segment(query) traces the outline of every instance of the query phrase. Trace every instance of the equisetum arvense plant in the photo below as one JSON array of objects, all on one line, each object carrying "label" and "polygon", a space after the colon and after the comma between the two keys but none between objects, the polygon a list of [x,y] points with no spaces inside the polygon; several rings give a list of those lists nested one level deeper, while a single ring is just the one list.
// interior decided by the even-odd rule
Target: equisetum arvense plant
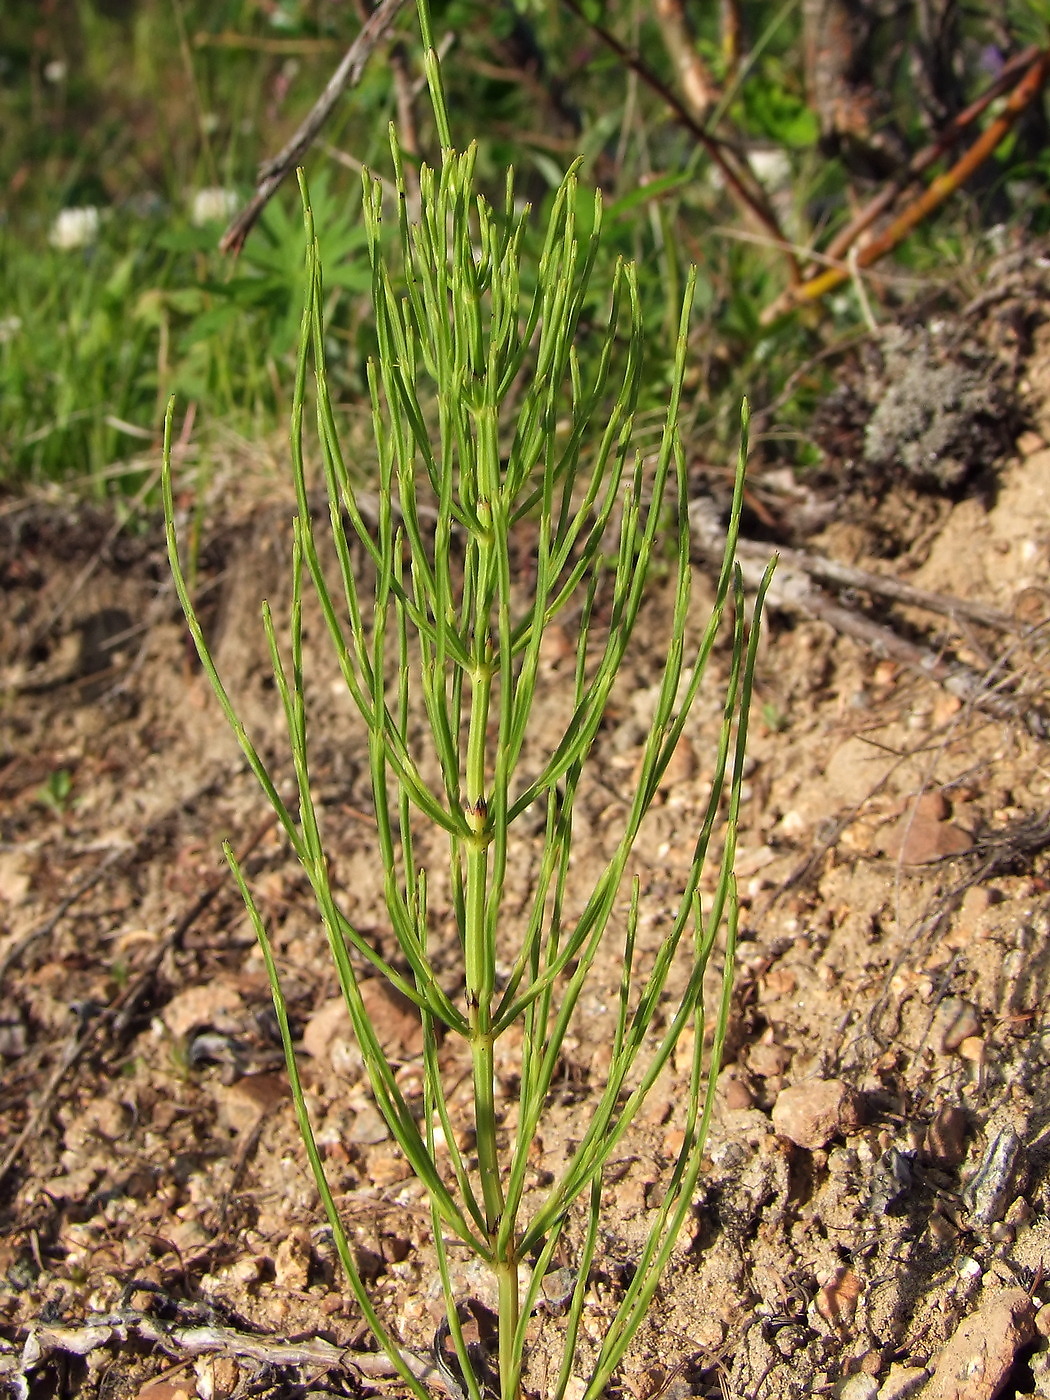
[{"label": "equisetum arvense plant", "polygon": [[[691,576],[685,461],[678,428],[693,277],[687,285],[660,449],[647,460],[632,448],[632,418],[641,379],[643,335],[634,267],[616,265],[599,346],[582,364],[574,345],[601,235],[601,199],[579,233],[577,176],[569,171],[555,197],[538,266],[529,277],[522,256],[529,211],[516,207],[509,172],[501,211],[474,192],[475,150],[454,151],[426,4],[419,3],[425,62],[442,150],[440,170],[420,169],[417,218],[410,218],[404,166],[392,135],[399,238],[381,237],[383,187],[368,175],[363,182],[378,353],[367,369],[379,476],[367,510],[344,460],[326,379],[321,269],[306,186],[307,294],[293,405],[291,443],[296,496],[289,636],[282,646],[268,606],[262,618],[287,727],[297,797],[287,803],[238,717],[212,659],[178,559],[170,466],[171,407],[165,441],[164,493],[171,567],[197,651],[240,744],[309,880],[377,1107],[429,1198],[434,1246],[459,1375],[442,1381],[473,1400],[526,1394],[527,1327],[568,1222],[576,1211],[575,1284],[561,1320],[561,1366],[549,1400],[560,1400],[581,1363],[580,1329],[603,1216],[603,1171],[677,1047],[693,1046],[681,1147],[627,1287],[573,1391],[584,1400],[601,1395],[644,1316],[693,1202],[727,1026],[737,915],[733,865],[757,625],[748,626],[734,555],[742,497],[747,420],[714,605],[698,645],[686,652]],[[370,766],[377,856],[384,870],[386,915],[399,952],[396,966],[354,926],[339,905],[311,783],[308,697],[304,690],[302,604],[306,577],[316,594]],[[655,557],[675,573],[674,603],[657,703],[614,852],[575,914],[567,914],[575,800],[600,755],[602,719],[626,659]],[[732,651],[708,806],[694,838],[693,860],[661,946],[644,974],[633,965],[641,885],[630,881],[632,849],[684,727],[724,623]],[[526,1190],[528,1149],[542,1126],[563,1049],[600,949],[611,938],[623,963],[608,1071],[567,1165],[540,1196]],[[303,1142],[351,1289],[378,1342],[413,1395],[430,1396],[425,1369],[383,1322],[368,1296],[313,1134],[271,941],[230,846],[225,848],[267,965]],[[362,1004],[363,976],[382,976],[417,1009],[423,1032],[421,1101],[407,1100]],[[539,707],[540,648],[551,624],[570,615],[577,641],[569,720],[558,744],[537,759],[528,738]],[[466,1343],[449,1251],[463,1245],[493,1273],[499,1325],[490,1360]],[[310,361],[337,576],[334,586],[321,565],[304,464],[303,424]],[[474,1134],[457,1134],[437,1052],[452,1037],[470,1049]],[[521,1039],[515,1131],[504,1133],[497,1103],[494,1047],[511,1026]],[[428,870],[416,864],[421,824],[446,833],[451,911],[428,908]],[[435,971],[434,931],[450,913],[457,934],[462,989],[451,995]],[[506,872],[539,840],[542,847],[527,912],[506,908]],[[723,929],[723,971],[709,1030],[704,1015],[704,974]],[[714,893],[702,908],[699,888],[713,838]],[[668,977],[677,964],[684,989],[669,1002]],[[515,582],[528,541],[530,588]],[[424,746],[441,778],[426,780]]]}]

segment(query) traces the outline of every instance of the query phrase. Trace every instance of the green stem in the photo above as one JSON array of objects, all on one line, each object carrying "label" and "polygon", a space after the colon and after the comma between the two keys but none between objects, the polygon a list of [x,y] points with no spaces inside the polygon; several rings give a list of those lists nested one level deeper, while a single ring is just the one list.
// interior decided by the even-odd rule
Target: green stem
[{"label": "green stem", "polygon": [[501,1400],[519,1400],[520,1392],[521,1350],[517,1343],[520,1306],[518,1264],[515,1247],[513,1241],[508,1248],[507,1256],[497,1262],[499,1326],[498,1337],[500,1392]]}]

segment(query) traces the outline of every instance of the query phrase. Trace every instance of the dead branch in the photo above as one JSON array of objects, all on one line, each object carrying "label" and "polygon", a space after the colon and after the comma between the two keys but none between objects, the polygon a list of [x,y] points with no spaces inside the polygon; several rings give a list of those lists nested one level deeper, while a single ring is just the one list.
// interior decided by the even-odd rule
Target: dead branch
[{"label": "dead branch", "polygon": [[[85,1356],[112,1344],[122,1344],[132,1339],[157,1347],[171,1356],[191,1356],[219,1354],[275,1367],[299,1367],[375,1379],[397,1378],[397,1369],[385,1354],[346,1349],[320,1338],[286,1341],[265,1335],[249,1333],[212,1322],[189,1325],[171,1324],[137,1310],[123,1309],[80,1325],[39,1325],[30,1332],[23,1347],[20,1365],[22,1379],[54,1350]],[[437,1385],[457,1400],[438,1366],[429,1356],[401,1347],[400,1355],[411,1373],[424,1384]]]},{"label": "dead branch", "polygon": [[[796,550],[783,550],[768,598],[770,606],[824,622],[843,635],[853,638],[878,656],[887,658],[936,683],[965,703],[1001,719],[1021,722],[1035,737],[1047,737],[1050,721],[1042,709],[1026,699],[995,687],[988,676],[971,667],[945,659],[940,653],[904,638],[890,627],[834,600],[812,580],[817,576],[834,585],[857,589],[953,617],[961,617],[1002,630],[1018,631],[1016,622],[996,610],[921,589]],[[701,498],[690,505],[690,519],[699,563],[720,559],[724,548],[723,528],[710,502]],[[747,587],[755,587],[768,561],[771,548],[756,541],[740,540],[737,555]]]},{"label": "dead branch", "polygon": [[799,306],[817,300],[847,280],[853,273],[853,268],[867,268],[893,249],[904,237],[964,184],[999,145],[1023,111],[1035,98],[1043,86],[1050,63],[1050,50],[1042,50],[1007,99],[1002,110],[970,148],[946,173],[935,178],[928,188],[877,236],[860,249],[847,267],[832,267],[798,285],[790,287],[765,308],[760,317],[761,324],[768,325]]},{"label": "dead branch", "polygon": [[220,252],[239,253],[250,231],[268,202],[285,178],[302,160],[345,90],[359,82],[369,57],[391,27],[405,0],[381,0],[353,42],[312,109],[286,146],[274,157],[260,165],[255,193],[249,202],[235,217],[219,241]]},{"label": "dead branch", "polygon": [[648,67],[641,59],[601,25],[587,17],[576,0],[564,0],[567,6],[623,63],[640,77],[664,102],[677,122],[692,134],[722,174],[727,188],[746,214],[754,220],[772,237],[774,245],[786,256],[792,287],[801,281],[801,271],[790,242],[785,236],[764,192],[744,165],[733,158],[726,143],[713,136],[700,122],[696,121],[680,99]]},{"label": "dead branch", "polygon": [[898,175],[888,181],[884,187],[828,245],[823,256],[830,261],[842,261],[849,249],[880,215],[887,211],[906,188],[917,181],[922,174],[961,140],[977,118],[998,98],[1016,82],[1018,74],[1029,68],[1039,56],[1039,48],[1033,44],[1009,61],[983,94],[950,121],[937,139],[915,155]]}]

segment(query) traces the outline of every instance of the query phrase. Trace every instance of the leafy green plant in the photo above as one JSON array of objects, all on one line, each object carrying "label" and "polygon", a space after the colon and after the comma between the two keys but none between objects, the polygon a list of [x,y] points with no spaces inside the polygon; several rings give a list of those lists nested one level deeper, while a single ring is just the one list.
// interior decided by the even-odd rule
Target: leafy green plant
[{"label": "leafy green plant", "polygon": [[51,772],[45,782],[37,791],[37,800],[52,811],[55,815],[61,817],[67,812],[71,800],[73,783],[72,776],[68,769],[62,768]]},{"label": "leafy green plant", "polygon": [[[584,1221],[554,1397],[564,1396],[576,1361],[587,1285],[599,1245],[604,1170],[672,1056],[692,1036],[690,1085],[680,1150],[631,1280],[589,1368],[586,1399],[599,1397],[644,1317],[693,1201],[727,1024],[737,918],[733,865],[743,757],[758,629],[748,625],[734,555],[742,499],[745,440],[714,607],[696,649],[687,648],[691,577],[685,460],[677,428],[694,276],[688,277],[660,446],[648,465],[631,441],[643,362],[642,321],[633,266],[617,263],[598,348],[585,375],[575,344],[601,237],[601,199],[579,222],[576,171],[564,177],[550,212],[532,292],[522,291],[528,209],[517,210],[510,175],[500,211],[475,193],[476,148],[454,152],[425,2],[419,5],[426,65],[443,153],[440,170],[419,170],[419,219],[411,220],[402,155],[392,137],[400,247],[392,260],[381,238],[383,188],[366,175],[364,203],[378,353],[368,372],[379,473],[377,514],[366,514],[341,450],[328,387],[321,265],[304,178],[309,281],[291,423],[296,500],[289,639],[283,647],[268,605],[262,615],[290,744],[297,798],[287,803],[241,722],[214,665],[180,565],[169,460],[164,485],[170,562],[197,651],[243,750],[309,879],[376,1104],[428,1196],[450,1336],[467,1396],[519,1400],[526,1380],[526,1334],[543,1281],[575,1211]],[[316,595],[350,700],[366,731],[376,836],[398,966],[348,919],[332,886],[321,816],[311,789],[310,703],[304,679],[303,610],[307,576]],[[659,696],[621,836],[577,913],[570,914],[574,803],[597,761],[602,728],[667,532],[673,540],[674,604]],[[623,906],[633,849],[726,623],[732,654],[709,802],[668,932],[646,973],[634,964],[642,889],[636,876]],[[587,1128],[543,1198],[527,1188],[527,1159],[600,949],[614,938],[623,963],[608,1072]],[[265,957],[306,1152],[354,1295],[377,1339],[414,1395],[428,1394],[411,1358],[372,1305],[329,1184],[306,1106],[274,951],[245,877],[229,845],[225,849]],[[364,1008],[361,977],[381,975],[416,1007],[424,1033],[422,1102],[408,1101]],[[543,707],[540,659],[545,634],[571,611],[578,637],[569,718],[559,743],[537,757],[534,725]],[[493,1368],[466,1345],[449,1251],[458,1244],[491,1270],[499,1295]],[[423,830],[444,832],[463,987],[454,995],[440,977],[430,870],[418,864]],[[334,588],[323,568],[310,508],[302,437],[311,353],[318,429],[339,579]],[[440,1040],[462,1042],[471,1060],[474,1156],[461,1147],[438,1054]],[[515,1131],[508,1139],[496,1101],[496,1043],[512,1029],[521,1034]],[[519,918],[506,900],[507,871],[534,842],[527,817],[542,815],[542,855],[527,912]],[[711,1039],[705,1034],[704,977],[724,926],[726,945]],[[529,590],[515,583],[523,539],[532,539]],[[717,873],[709,908],[702,908],[699,885],[710,855]],[[372,585],[360,582],[351,543],[364,550]],[[669,1004],[668,982],[677,968],[684,988]]]}]

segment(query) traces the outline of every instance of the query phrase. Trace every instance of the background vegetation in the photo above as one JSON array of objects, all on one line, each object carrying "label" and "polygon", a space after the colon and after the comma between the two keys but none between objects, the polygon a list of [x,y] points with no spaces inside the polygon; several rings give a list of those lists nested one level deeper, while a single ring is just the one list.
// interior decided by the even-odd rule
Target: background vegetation
[{"label": "background vegetation", "polygon": [[[963,190],[913,231],[860,293],[855,282],[802,311],[762,320],[788,282],[790,259],[755,212],[762,205],[802,265],[920,150],[932,143],[1025,45],[1047,43],[1048,0],[958,6],[943,0],[853,0],[848,73],[839,73],[838,107],[820,84],[841,0],[568,3],[558,0],[448,0],[434,5],[458,141],[480,141],[479,174],[496,195],[509,161],[533,204],[548,203],[568,162],[582,152],[582,180],[602,187],[608,213],[602,256],[636,258],[647,326],[655,327],[640,422],[661,420],[685,267],[700,267],[686,427],[699,454],[727,460],[743,388],[759,408],[757,441],[788,465],[813,461],[805,419],[841,348],[863,330],[873,299],[880,317],[914,294],[960,282],[997,248],[997,228],[1044,229],[1049,152],[1041,93]],[[278,151],[316,98],[370,7],[327,0],[41,0],[7,10],[0,42],[0,119],[5,200],[0,229],[0,479],[8,483],[63,480],[95,494],[153,491],[164,400],[174,391],[188,414],[201,462],[231,438],[261,443],[285,432],[303,287],[303,234],[292,180],[270,204],[237,260],[217,250],[230,212],[251,193],[258,162]],[[365,360],[373,348],[360,211],[360,164],[387,172],[387,122],[396,120],[409,153],[434,156],[410,4],[356,86],[345,94],[307,162],[325,261],[333,393],[349,415],[363,399]],[[737,197],[714,156],[721,149],[745,172],[755,207]],[[958,150],[931,166],[924,180],[949,167]],[[967,132],[967,141],[996,114],[994,105]]]}]

